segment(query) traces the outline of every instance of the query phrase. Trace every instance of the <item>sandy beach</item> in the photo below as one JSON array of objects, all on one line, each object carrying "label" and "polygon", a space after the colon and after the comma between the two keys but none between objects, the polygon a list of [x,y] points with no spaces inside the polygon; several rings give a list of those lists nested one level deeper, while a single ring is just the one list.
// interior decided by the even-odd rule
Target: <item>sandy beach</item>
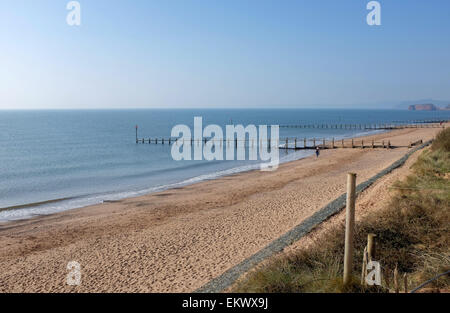
[{"label": "sandy beach", "polygon": [[[402,147],[393,149],[339,149],[322,151],[319,158],[312,157],[280,165],[278,170],[271,172],[252,171],[162,192],[73,210],[27,220],[0,224],[0,292],[191,292],[256,252],[281,235],[288,231],[345,191],[346,172],[357,172],[357,182],[364,181],[402,157],[410,149]],[[393,146],[406,146],[412,141],[432,139],[440,129],[421,128],[399,130],[365,137],[364,140],[389,140]],[[80,287],[66,285],[67,265],[71,260],[81,264],[82,280]],[[374,203],[379,196],[377,191],[380,185],[374,185],[363,195],[365,203]],[[356,209],[363,210],[368,206],[362,205]]]}]

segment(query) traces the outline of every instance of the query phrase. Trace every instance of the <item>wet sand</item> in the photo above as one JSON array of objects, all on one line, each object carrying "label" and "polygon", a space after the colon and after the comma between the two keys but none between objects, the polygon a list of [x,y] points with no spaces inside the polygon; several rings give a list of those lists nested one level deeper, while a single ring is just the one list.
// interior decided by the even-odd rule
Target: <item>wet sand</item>
[{"label": "wet sand", "polygon": [[[273,172],[252,171],[153,194],[59,213],[27,220],[0,224],[0,292],[188,292],[193,291],[253,254],[278,237],[288,231],[345,191],[346,173],[351,171],[358,174],[357,182],[361,182],[369,178],[403,156],[410,149],[404,147],[393,149],[339,149],[322,151],[319,158],[312,157],[284,164]],[[411,141],[431,139],[440,129],[404,129],[367,137],[363,140],[390,140],[392,145],[407,145]],[[82,279],[80,287],[66,285],[67,263],[76,260],[81,266]]]}]

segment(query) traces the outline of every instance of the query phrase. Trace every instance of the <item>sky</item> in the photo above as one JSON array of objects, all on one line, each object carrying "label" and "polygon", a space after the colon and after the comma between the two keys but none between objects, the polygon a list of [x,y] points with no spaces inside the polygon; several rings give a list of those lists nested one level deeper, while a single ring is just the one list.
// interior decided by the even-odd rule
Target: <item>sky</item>
[{"label": "sky", "polygon": [[69,12],[66,0],[0,0],[0,109],[192,108],[268,108],[380,108],[404,101],[419,99],[450,100],[450,0],[381,0],[381,26],[369,26],[366,21],[368,0],[132,0],[79,0],[81,8],[81,26],[69,26],[65,20]]}]

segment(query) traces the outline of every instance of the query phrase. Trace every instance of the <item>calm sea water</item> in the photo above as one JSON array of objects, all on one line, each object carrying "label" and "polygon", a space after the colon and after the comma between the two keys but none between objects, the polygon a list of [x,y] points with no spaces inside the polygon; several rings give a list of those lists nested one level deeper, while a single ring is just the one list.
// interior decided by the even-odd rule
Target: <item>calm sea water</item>
[{"label": "calm sea water", "polygon": [[[179,124],[193,125],[194,116],[203,116],[203,125],[212,124],[224,125],[229,124],[277,124],[350,123],[365,124],[433,118],[450,118],[450,112],[426,112],[362,110],[118,110],[34,111],[0,111],[0,208],[21,207],[14,209],[0,210],[0,221],[25,218],[38,214],[48,214],[64,210],[143,194],[256,168],[260,162],[252,161],[172,161],[169,145],[135,144],[135,125],[139,124],[139,137],[169,137],[173,126]],[[280,137],[291,137],[344,138],[365,134],[360,130],[308,129],[280,129]],[[312,153],[307,151],[292,151],[288,153],[280,151],[281,162],[302,158]]]}]

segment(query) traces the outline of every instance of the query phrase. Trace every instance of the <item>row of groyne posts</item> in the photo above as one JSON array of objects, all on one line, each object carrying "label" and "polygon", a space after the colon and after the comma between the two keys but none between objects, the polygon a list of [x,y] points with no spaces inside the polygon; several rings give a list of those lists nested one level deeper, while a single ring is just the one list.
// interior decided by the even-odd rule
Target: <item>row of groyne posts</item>
[{"label": "row of groyne posts", "polygon": [[[338,140],[334,138],[329,139],[321,138],[314,138],[310,139],[304,138],[284,138],[286,139],[276,140],[267,139],[267,142],[263,142],[269,147],[278,146],[279,149],[297,150],[314,149],[318,148],[323,149],[350,148],[396,148],[401,146],[395,146],[391,144],[390,140],[384,140],[380,141],[359,139],[361,140],[352,139],[340,139]],[[221,146],[225,146],[229,147],[233,145],[236,147],[250,147],[252,148],[256,146],[257,140],[249,140],[229,139],[219,140],[203,138],[202,140],[198,139],[188,139],[186,140],[174,138],[153,138],[143,139],[136,139],[136,143],[149,144],[173,145],[190,144],[191,146],[203,144],[207,144],[209,142],[215,143]],[[422,140],[411,142],[407,147],[412,147],[422,143]],[[259,143],[261,147],[263,144],[262,139]]]},{"label": "row of groyne posts", "polygon": [[442,124],[448,121],[444,120],[434,120],[429,122],[421,121],[413,121],[410,123],[404,123],[396,122],[388,124],[298,124],[280,125],[280,128],[298,128],[323,129],[335,129],[358,130],[391,130],[395,129],[416,128],[443,128]]},{"label": "row of groyne posts", "polygon": [[[312,149],[361,148],[387,148],[387,149],[400,147],[391,144],[390,140],[384,140],[380,141],[359,139],[313,138],[305,138],[290,137],[278,140],[271,140],[269,137],[265,143],[269,147],[278,146],[279,149],[293,150]],[[221,140],[204,138],[200,139],[189,138],[191,139],[167,138],[138,138],[138,127],[136,124],[136,143],[149,144],[174,145],[189,144],[193,146],[203,144],[210,142],[222,146],[230,147],[232,144],[236,147],[255,147],[258,143],[255,139],[247,139],[243,140],[238,138]],[[320,129],[324,128],[337,129],[385,130],[407,128],[442,128],[441,122],[446,121],[439,121],[439,124],[434,123],[428,124],[406,124],[402,125],[380,124],[373,125],[353,124],[339,124],[329,125],[325,124],[317,125],[280,125],[280,127],[291,128],[315,128]],[[408,147],[412,147],[422,143],[422,140],[409,142]],[[263,144],[262,140],[258,141],[261,147]]]}]

